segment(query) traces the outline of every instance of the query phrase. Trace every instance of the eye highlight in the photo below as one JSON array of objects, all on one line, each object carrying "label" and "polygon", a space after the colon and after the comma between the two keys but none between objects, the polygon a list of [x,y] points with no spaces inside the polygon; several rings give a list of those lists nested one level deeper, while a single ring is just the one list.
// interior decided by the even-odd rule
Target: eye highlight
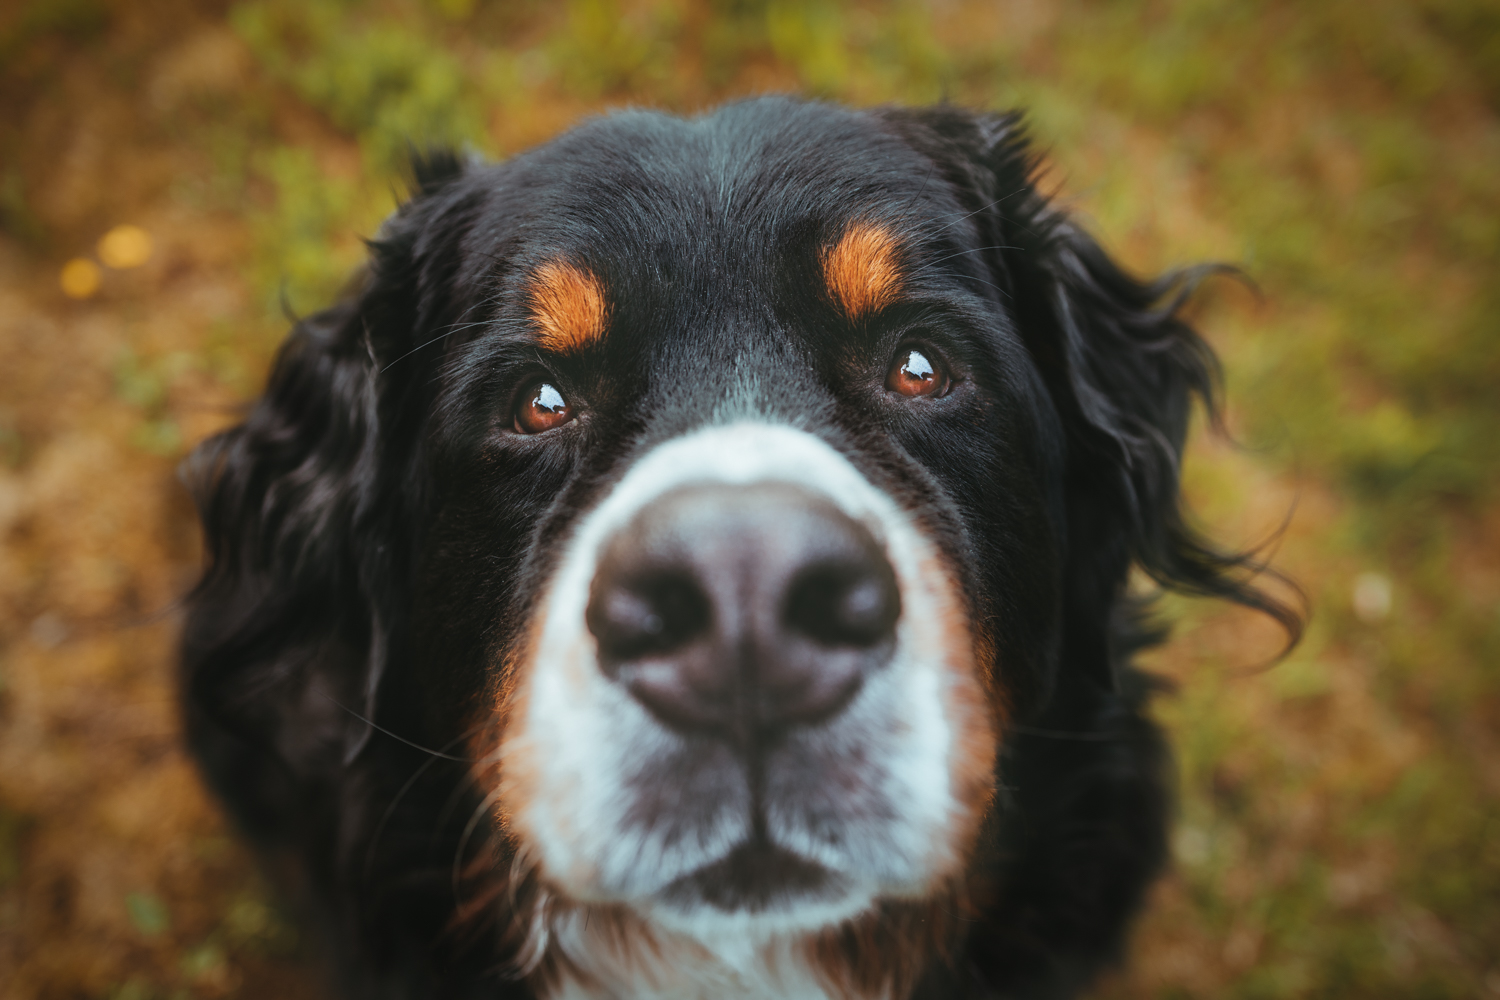
[{"label": "eye highlight", "polygon": [[906,346],[897,351],[886,380],[886,388],[890,391],[910,398],[925,397],[939,397],[946,394],[951,385],[951,378],[930,352],[911,346]]},{"label": "eye highlight", "polygon": [[513,428],[518,433],[530,435],[542,433],[568,422],[574,415],[574,409],[552,382],[538,379],[527,386],[516,398],[513,416]]}]

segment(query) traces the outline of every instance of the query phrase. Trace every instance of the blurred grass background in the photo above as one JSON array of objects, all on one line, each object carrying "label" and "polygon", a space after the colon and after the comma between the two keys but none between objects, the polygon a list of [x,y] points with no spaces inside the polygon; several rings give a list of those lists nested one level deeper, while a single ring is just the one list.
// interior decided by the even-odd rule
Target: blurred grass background
[{"label": "blurred grass background", "polygon": [[244,0],[37,0],[0,6],[0,653],[0,998],[319,996],[312,949],[223,827],[177,747],[171,695],[172,603],[197,568],[196,524],[173,478],[174,463],[256,392],[291,310],[309,312],[334,297],[397,194],[407,144],[452,143],[503,158],[605,108],[635,103],[690,112],[739,95],[779,89],[861,104],[947,100],[985,109],[1025,105],[1057,191],[1124,261],[1144,273],[1204,258],[1241,263],[1260,289],[1210,288],[1195,316],[1226,362],[1231,428],[1243,448],[1199,434],[1192,444],[1186,486],[1201,519],[1225,541],[1255,544],[1289,518],[1276,561],[1310,593],[1315,611],[1307,640],[1285,663],[1262,670],[1277,641],[1264,622],[1212,604],[1168,600],[1178,639],[1149,662],[1178,685],[1157,707],[1176,744],[1182,793],[1173,872],[1153,896],[1124,967],[1097,991],[1106,998],[1500,997],[1500,181],[1500,3],[1495,0],[1222,0],[1060,1],[516,0]]}]

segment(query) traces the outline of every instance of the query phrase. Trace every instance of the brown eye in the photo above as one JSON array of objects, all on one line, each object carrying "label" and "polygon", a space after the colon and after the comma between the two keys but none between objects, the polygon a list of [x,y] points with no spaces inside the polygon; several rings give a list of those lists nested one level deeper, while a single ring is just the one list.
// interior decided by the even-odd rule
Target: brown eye
[{"label": "brown eye", "polygon": [[902,348],[897,353],[887,378],[886,387],[891,391],[908,397],[939,396],[945,394],[951,382],[944,371],[930,360],[927,354],[917,348]]},{"label": "brown eye", "polygon": [[539,434],[563,424],[573,418],[573,408],[551,382],[539,381],[532,384],[518,396],[514,416],[514,429],[521,434]]}]

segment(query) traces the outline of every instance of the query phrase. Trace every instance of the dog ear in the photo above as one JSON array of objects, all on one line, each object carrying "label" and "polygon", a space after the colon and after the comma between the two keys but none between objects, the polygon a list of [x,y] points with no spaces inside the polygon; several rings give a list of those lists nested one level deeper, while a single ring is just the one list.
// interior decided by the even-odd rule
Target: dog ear
[{"label": "dog ear", "polygon": [[363,738],[342,707],[369,716],[386,655],[373,588],[371,554],[381,551],[378,436],[380,431],[374,362],[363,331],[362,296],[298,322],[277,356],[265,393],[244,423],[202,444],[183,469],[203,521],[207,567],[190,599],[182,652],[189,735],[211,775],[254,832],[262,819],[284,814],[276,804],[313,774],[333,772]]},{"label": "dog ear", "polygon": [[1160,637],[1140,624],[1140,611],[1124,594],[1129,568],[1135,563],[1162,586],[1181,592],[1227,599],[1270,615],[1285,630],[1288,651],[1301,637],[1302,613],[1252,583],[1257,574],[1275,575],[1254,554],[1221,552],[1194,530],[1185,518],[1179,488],[1180,461],[1194,399],[1202,404],[1211,423],[1220,429],[1218,361],[1210,347],[1181,316],[1182,307],[1203,277],[1233,269],[1211,265],[1173,272],[1153,280],[1138,280],[1115,263],[1097,243],[1038,189],[1039,158],[1031,152],[1019,114],[978,116],[950,107],[890,113],[902,136],[931,158],[970,211],[1004,308],[1010,313],[1061,418],[1066,442],[1065,485],[1067,546],[1062,655],[1074,663],[1097,665],[1103,681],[1115,687],[1119,667],[1133,650]]},{"label": "dog ear", "polygon": [[385,375],[430,319],[422,314],[443,263],[419,244],[432,214],[444,206],[443,190],[463,172],[456,158],[438,155],[416,162],[415,198],[397,211],[371,246],[371,263],[342,302],[296,324],[274,362],[265,392],[243,423],[203,443],[183,466],[184,478],[195,497],[204,529],[207,568],[189,599],[181,658],[189,734],[212,779],[252,833],[272,835],[272,817],[294,815],[286,797],[306,795],[310,780],[335,774],[363,750],[378,712],[378,693],[392,642],[387,623],[400,621],[401,581],[409,579],[410,528],[422,499],[401,471],[420,446],[420,420],[413,416],[422,383],[410,365]]}]

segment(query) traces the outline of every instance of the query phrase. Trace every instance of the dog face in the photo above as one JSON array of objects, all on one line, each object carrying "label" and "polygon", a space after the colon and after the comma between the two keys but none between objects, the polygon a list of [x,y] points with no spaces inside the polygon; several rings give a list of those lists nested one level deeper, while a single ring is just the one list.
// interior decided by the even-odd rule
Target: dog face
[{"label": "dog face", "polygon": [[899,137],[852,113],[747,105],[695,122],[630,115],[595,124],[472,185],[486,201],[472,218],[504,235],[483,257],[506,262],[486,301],[482,333],[448,349],[435,402],[443,475],[424,580],[435,590],[422,647],[444,648],[442,607],[512,625],[483,647],[440,654],[488,685],[477,705],[479,781],[493,791],[494,813],[560,895],[577,902],[624,904],[675,930],[714,935],[819,930],[863,912],[881,898],[927,898],[961,873],[993,794],[995,757],[1013,691],[1035,687],[1058,594],[1057,510],[1049,511],[1046,395],[984,269],[983,238],[955,195]]},{"label": "dog face", "polygon": [[[328,895],[362,905],[378,895],[347,861],[357,844],[374,860],[387,827],[421,827],[425,760],[409,779],[376,731],[462,753],[462,779],[431,823],[464,872],[490,886],[475,897],[501,928],[487,961],[548,991],[728,993],[819,991],[895,997],[943,961],[1000,989],[1017,948],[1090,969],[1106,958],[1163,849],[1155,738],[1121,690],[1121,590],[1132,559],[1166,581],[1280,610],[1224,574],[1236,565],[1199,544],[1177,518],[1176,469],[1191,392],[1208,393],[1212,356],[1161,300],[1175,283],[1136,284],[1038,195],[1016,121],[945,110],[861,112],[768,98],[689,120],[636,112],[601,119],[500,166],[427,165],[417,195],[385,227],[364,286],[350,300],[298,328],[253,418],[203,451],[200,493],[213,563],[198,593],[185,644],[190,722],[201,754],[247,825],[301,848]],[[1027,743],[1033,721],[1102,740],[1057,752]],[[383,901],[360,910],[351,962],[377,965],[367,926]],[[289,820],[288,798],[320,790],[322,820]],[[952,958],[985,926],[997,936],[978,958]],[[443,833],[456,796],[472,806],[461,834]],[[662,985],[685,968],[706,969],[693,989]],[[404,855],[389,863],[393,883],[420,866]],[[493,850],[465,862],[474,832]],[[1008,912],[1027,914],[1024,928],[998,930]]]}]

